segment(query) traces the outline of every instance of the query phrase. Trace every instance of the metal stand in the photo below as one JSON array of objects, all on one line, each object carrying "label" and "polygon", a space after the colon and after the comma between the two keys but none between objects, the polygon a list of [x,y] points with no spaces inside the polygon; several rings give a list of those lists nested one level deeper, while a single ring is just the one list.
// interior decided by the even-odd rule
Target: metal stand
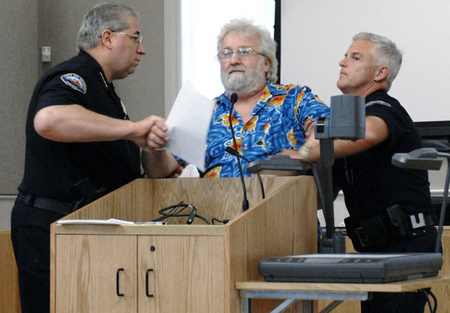
[{"label": "metal stand", "polygon": [[442,164],[442,160],[439,160],[438,157],[443,157],[447,159],[447,170],[440,215],[438,231],[438,235],[436,243],[435,252],[440,253],[440,247],[446,211],[448,192],[450,181],[450,153],[442,153],[433,148],[420,148],[422,149],[417,149],[408,153],[397,153],[392,156],[392,164],[402,168],[429,170],[439,170]]},{"label": "metal stand", "polygon": [[341,245],[339,239],[335,237],[334,227],[335,227],[333,202],[334,198],[332,168],[335,160],[334,155],[334,140],[339,139],[350,140],[354,141],[360,139],[365,138],[365,101],[363,97],[351,95],[332,96],[330,105],[331,109],[330,117],[318,118],[315,124],[315,138],[320,140],[320,151],[322,175],[321,184],[323,188],[324,198],[323,212],[326,225],[326,235],[320,241],[321,253],[346,253],[340,250]]},{"label": "metal stand", "polygon": [[335,300],[319,313],[327,313],[331,311],[345,300],[355,300],[364,301],[370,299],[372,295],[372,292],[362,291],[304,291],[282,290],[240,290],[240,313],[251,313],[249,306],[249,302],[252,299],[287,299],[270,313],[279,313],[283,312],[293,305],[298,300],[305,300],[310,301],[311,313],[315,312],[312,303],[315,300]]}]

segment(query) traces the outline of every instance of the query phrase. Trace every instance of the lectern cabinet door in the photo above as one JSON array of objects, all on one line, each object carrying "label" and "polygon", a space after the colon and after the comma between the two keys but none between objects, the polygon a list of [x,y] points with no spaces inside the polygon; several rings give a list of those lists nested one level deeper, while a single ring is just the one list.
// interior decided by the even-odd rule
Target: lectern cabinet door
[{"label": "lectern cabinet door", "polygon": [[90,312],[94,313],[105,312],[136,312],[136,267],[137,263],[136,254],[136,236],[94,235],[56,235],[56,252],[56,312]]},{"label": "lectern cabinet door", "polygon": [[220,236],[139,236],[138,243],[138,302],[139,312],[166,313],[177,313],[224,312],[228,304],[225,300],[228,289],[225,277],[225,267],[224,238]]}]

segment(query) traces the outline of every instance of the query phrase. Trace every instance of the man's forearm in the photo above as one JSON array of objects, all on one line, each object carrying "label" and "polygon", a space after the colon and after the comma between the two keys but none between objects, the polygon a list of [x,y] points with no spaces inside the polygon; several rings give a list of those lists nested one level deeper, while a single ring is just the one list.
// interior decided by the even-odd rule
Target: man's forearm
[{"label": "man's forearm", "polygon": [[146,176],[152,178],[156,178],[167,177],[176,171],[181,166],[172,154],[165,150],[160,150],[155,153],[150,153],[147,151],[143,150],[141,155],[142,161],[142,165],[144,169]]}]

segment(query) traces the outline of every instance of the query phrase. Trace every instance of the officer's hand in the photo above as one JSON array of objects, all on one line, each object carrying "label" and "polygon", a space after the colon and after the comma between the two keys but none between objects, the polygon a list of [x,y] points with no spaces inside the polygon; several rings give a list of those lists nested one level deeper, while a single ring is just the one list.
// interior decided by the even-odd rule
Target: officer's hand
[{"label": "officer's hand", "polygon": [[135,123],[137,125],[138,131],[134,138],[131,139],[141,148],[153,154],[156,150],[165,147],[169,138],[167,131],[167,127],[165,124],[165,120],[164,118],[152,115],[140,121]]},{"label": "officer's hand", "polygon": [[167,127],[163,118],[158,117],[154,117],[154,122],[147,135],[144,149],[145,149],[151,153],[154,153],[156,150],[164,148],[166,146],[169,139],[169,135],[167,133]]}]

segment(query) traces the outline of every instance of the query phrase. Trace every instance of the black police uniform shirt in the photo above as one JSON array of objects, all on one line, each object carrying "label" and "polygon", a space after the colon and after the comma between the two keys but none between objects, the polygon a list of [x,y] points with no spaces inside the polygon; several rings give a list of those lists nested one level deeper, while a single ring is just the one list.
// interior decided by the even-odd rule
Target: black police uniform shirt
[{"label": "black police uniform shirt", "polygon": [[23,192],[52,198],[68,202],[80,200],[80,193],[74,189],[74,185],[81,180],[88,177],[96,188],[104,187],[109,193],[141,176],[139,147],[130,141],[122,140],[107,142],[69,143],[57,142],[45,139],[36,133],[33,124],[34,117],[40,109],[54,105],[78,104],[94,112],[118,119],[128,119],[127,115],[121,101],[115,92],[113,84],[107,82],[104,72],[98,62],[85,51],[80,50],[78,55],[54,67],[41,78],[36,86],[30,103],[26,125],[26,148],[24,177],[18,189]]},{"label": "black police uniform shirt", "polygon": [[334,184],[340,187],[344,194],[345,203],[351,218],[357,222],[376,216],[385,209],[395,204],[399,204],[409,214],[417,212],[432,212],[428,175],[427,171],[399,168],[391,163],[392,156],[396,153],[406,153],[422,147],[421,138],[415,125],[406,111],[397,100],[390,97],[385,91],[379,90],[366,97],[366,116],[375,116],[380,118],[386,123],[389,130],[389,137],[383,142],[362,153],[348,157],[336,159],[333,169],[333,178]]}]

